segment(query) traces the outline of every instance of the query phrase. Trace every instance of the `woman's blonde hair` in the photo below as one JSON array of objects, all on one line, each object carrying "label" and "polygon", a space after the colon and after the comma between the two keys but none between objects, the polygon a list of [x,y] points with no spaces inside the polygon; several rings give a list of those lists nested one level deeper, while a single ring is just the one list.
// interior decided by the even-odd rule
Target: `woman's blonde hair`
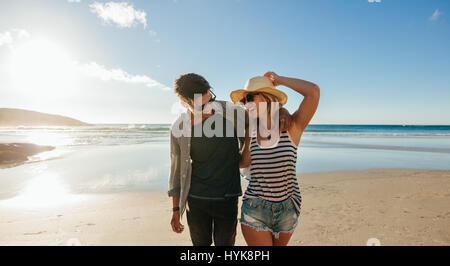
[{"label": "woman's blonde hair", "polygon": [[[272,103],[276,103],[275,102],[279,104],[279,108],[275,111],[277,111],[275,115],[278,115],[279,117],[279,111],[282,107],[283,106],[279,101],[277,97],[271,94],[263,92],[259,92],[258,94],[262,96],[265,100],[267,104],[267,111],[272,120],[273,117],[272,114],[271,106],[272,108]],[[260,126],[259,119],[257,124],[258,128]],[[279,128],[281,133],[281,124],[280,124],[280,126]],[[281,123],[281,122],[281,121],[278,122]]]},{"label": "woman's blonde hair", "polygon": [[267,106],[269,114],[271,114],[271,103],[276,102],[279,104],[279,108],[282,108],[282,104],[279,101],[277,97],[271,94],[263,92],[259,92],[260,95],[264,98],[267,103]]}]

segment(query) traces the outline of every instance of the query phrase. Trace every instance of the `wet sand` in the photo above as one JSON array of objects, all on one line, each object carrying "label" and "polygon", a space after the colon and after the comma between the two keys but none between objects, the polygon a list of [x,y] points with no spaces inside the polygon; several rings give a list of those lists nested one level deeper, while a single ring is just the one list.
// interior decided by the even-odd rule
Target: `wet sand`
[{"label": "wet sand", "polygon": [[41,146],[33,144],[27,143],[0,143],[0,169],[14,167],[22,164],[28,161],[29,157],[40,153],[50,151],[55,149],[51,146]]}]

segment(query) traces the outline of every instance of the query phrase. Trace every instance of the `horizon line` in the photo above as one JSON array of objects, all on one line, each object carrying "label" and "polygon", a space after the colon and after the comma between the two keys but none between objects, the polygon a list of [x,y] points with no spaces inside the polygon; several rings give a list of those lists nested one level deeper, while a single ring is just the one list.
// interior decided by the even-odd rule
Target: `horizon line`
[{"label": "horizon line", "polygon": [[[351,126],[355,125],[364,126],[373,126],[377,125],[386,126],[450,126],[450,124],[395,124],[391,123],[387,124],[378,123],[372,124],[361,124],[355,123],[357,124],[341,123],[313,123],[315,124],[310,124],[307,126],[314,125],[331,125],[329,126],[338,125],[347,125]],[[132,123],[128,122],[126,123],[90,123],[88,124],[95,125],[118,125],[122,124],[133,125],[144,125],[149,124],[168,125],[172,125],[172,123]]]}]

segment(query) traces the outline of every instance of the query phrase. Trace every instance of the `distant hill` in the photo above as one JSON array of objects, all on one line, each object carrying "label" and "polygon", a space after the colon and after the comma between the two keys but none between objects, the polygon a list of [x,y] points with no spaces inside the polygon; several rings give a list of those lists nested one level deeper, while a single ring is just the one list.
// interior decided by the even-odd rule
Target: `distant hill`
[{"label": "distant hill", "polygon": [[89,124],[83,122],[72,118],[62,116],[43,113],[19,109],[0,108],[0,126],[89,126]]}]

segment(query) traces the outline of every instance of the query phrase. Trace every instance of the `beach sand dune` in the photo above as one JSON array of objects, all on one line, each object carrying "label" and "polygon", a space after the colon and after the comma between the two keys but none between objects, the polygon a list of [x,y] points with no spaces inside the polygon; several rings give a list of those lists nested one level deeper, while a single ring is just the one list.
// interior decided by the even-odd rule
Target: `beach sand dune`
[{"label": "beach sand dune", "polygon": [[[369,238],[377,238],[382,245],[450,245],[450,171],[413,170],[409,169],[376,169],[363,171],[347,171],[307,174],[300,175],[300,185],[303,192],[303,206],[299,224],[289,245],[365,245]],[[46,209],[25,209],[9,207],[0,203],[0,245],[191,245],[188,229],[184,216],[183,221],[187,230],[182,234],[174,234],[170,228],[171,202],[164,191],[147,191],[97,195],[89,195],[81,201]],[[236,245],[245,245],[239,226]]]}]

